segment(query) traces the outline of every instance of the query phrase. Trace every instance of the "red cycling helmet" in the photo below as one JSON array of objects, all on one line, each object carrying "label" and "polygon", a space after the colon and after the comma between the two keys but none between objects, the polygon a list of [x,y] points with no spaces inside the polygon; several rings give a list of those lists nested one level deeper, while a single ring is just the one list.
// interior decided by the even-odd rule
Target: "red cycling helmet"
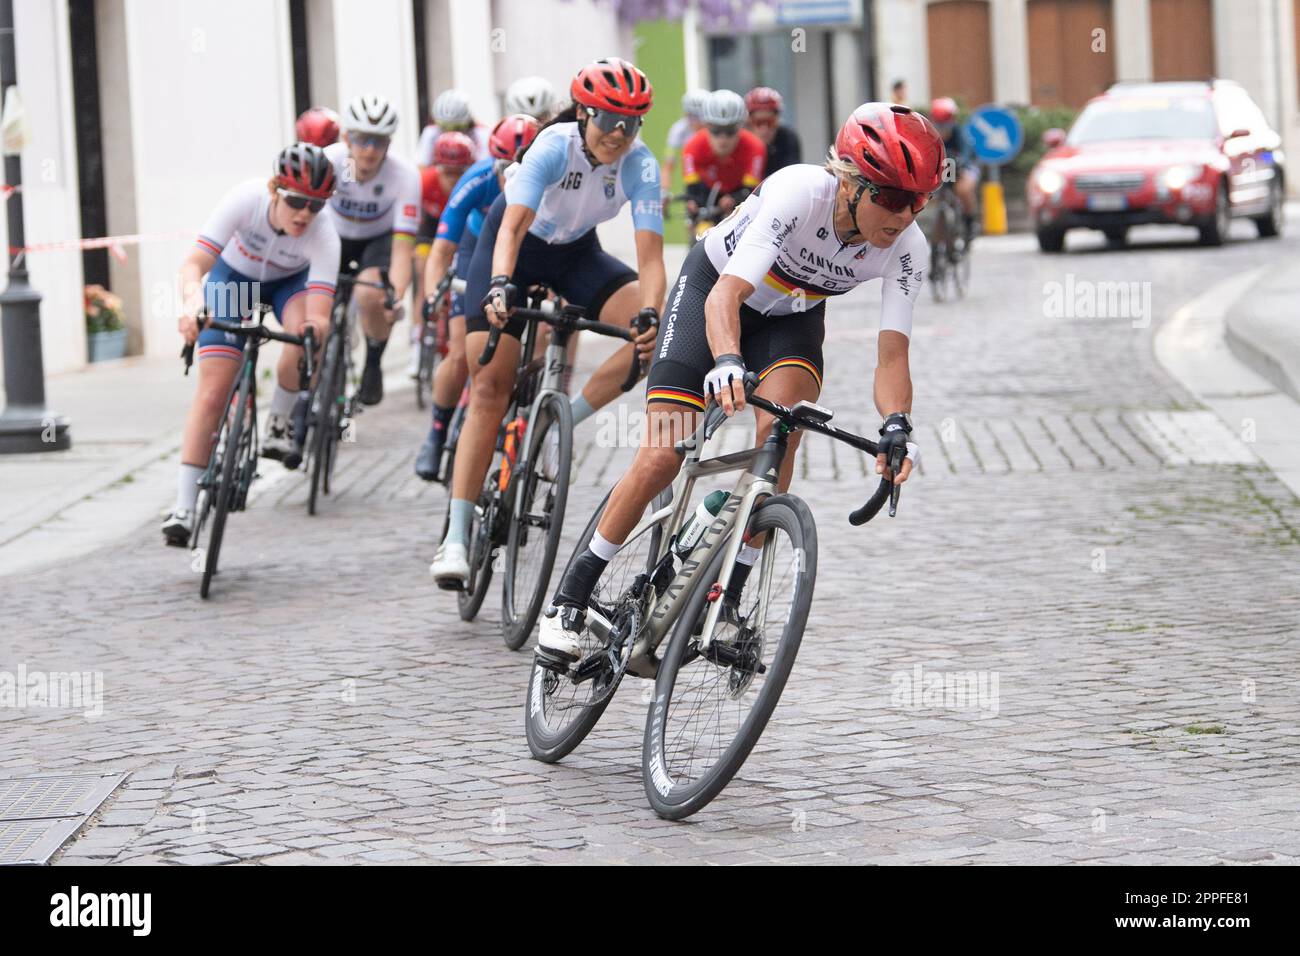
[{"label": "red cycling helmet", "polygon": [[312,144],[300,142],[284,148],[279,154],[274,165],[275,181],[278,187],[315,199],[326,200],[332,195],[336,184],[334,168],[321,147]]},{"label": "red cycling helmet", "polygon": [[745,96],[745,105],[749,113],[768,111],[779,113],[783,110],[783,98],[778,91],[769,87],[756,87],[748,92]]},{"label": "red cycling helmet", "polygon": [[877,185],[928,194],[938,189],[941,182],[945,153],[942,137],[931,122],[919,113],[904,106],[874,102],[860,105],[839,130],[835,142],[835,154],[853,162],[865,178]]},{"label": "red cycling helmet", "polygon": [[930,111],[930,118],[935,123],[949,123],[955,121],[958,111],[957,103],[951,97],[942,97],[932,100]]},{"label": "red cycling helmet", "polygon": [[493,128],[489,141],[489,152],[494,158],[513,162],[517,160],[519,153],[532,143],[540,129],[540,124],[536,118],[526,114],[515,114],[504,118]]},{"label": "red cycling helmet", "polygon": [[434,166],[466,167],[474,162],[475,146],[471,138],[464,133],[455,131],[446,131],[439,134],[435,141],[433,157]]},{"label": "red cycling helmet", "polygon": [[652,86],[643,72],[630,62],[616,57],[597,60],[580,70],[570,84],[571,97],[577,103],[590,108],[637,116],[644,115],[651,108],[653,97]]},{"label": "red cycling helmet", "polygon": [[296,133],[298,141],[324,147],[337,142],[339,138],[340,128],[337,114],[332,110],[322,107],[313,107],[301,113],[296,122]]}]

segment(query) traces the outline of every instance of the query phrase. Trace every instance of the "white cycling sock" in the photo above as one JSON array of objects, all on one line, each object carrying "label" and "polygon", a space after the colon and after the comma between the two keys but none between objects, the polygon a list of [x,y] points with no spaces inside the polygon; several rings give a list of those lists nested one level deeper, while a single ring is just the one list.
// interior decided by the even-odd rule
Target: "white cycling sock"
[{"label": "white cycling sock", "polygon": [[298,392],[286,389],[277,382],[274,389],[269,405],[270,414],[286,418],[290,416],[298,397]]},{"label": "white cycling sock", "polygon": [[606,563],[614,558],[623,545],[613,543],[604,538],[598,531],[594,531],[592,539],[588,547],[591,552]]},{"label": "white cycling sock", "polygon": [[580,394],[571,400],[571,409],[573,424],[576,426],[587,418],[594,414],[595,410],[583,395]]},{"label": "white cycling sock", "polygon": [[195,509],[198,492],[198,481],[205,469],[200,466],[191,465],[182,463],[179,467],[175,510],[191,512]]},{"label": "white cycling sock", "polygon": [[448,531],[443,544],[457,543],[468,547],[469,530],[474,511],[474,501],[462,499],[452,499],[450,503],[450,515]]},{"label": "white cycling sock", "polygon": [[743,544],[740,549],[736,560],[738,564],[753,566],[761,554],[761,548],[756,548],[746,544]]}]

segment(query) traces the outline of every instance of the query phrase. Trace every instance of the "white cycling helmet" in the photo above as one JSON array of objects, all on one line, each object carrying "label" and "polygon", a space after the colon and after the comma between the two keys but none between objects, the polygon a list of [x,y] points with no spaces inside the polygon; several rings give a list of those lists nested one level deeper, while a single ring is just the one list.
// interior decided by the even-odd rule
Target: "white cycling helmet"
[{"label": "white cycling helmet", "polygon": [[348,103],[344,117],[344,130],[386,136],[392,136],[398,125],[397,113],[387,99],[378,95],[369,94],[356,97]]},{"label": "white cycling helmet", "polygon": [[553,108],[555,98],[552,86],[545,78],[538,76],[530,76],[515,81],[507,89],[504,99],[504,115],[525,114],[543,121],[548,118]]},{"label": "white cycling helmet", "polygon": [[711,92],[701,112],[700,118],[708,125],[725,126],[742,124],[748,116],[743,96],[733,91],[724,89]]},{"label": "white cycling helmet", "polygon": [[710,95],[710,91],[700,88],[690,90],[683,95],[681,102],[681,109],[684,116],[699,118]]},{"label": "white cycling helmet", "polygon": [[441,127],[462,127],[471,125],[473,121],[472,111],[468,97],[458,89],[449,89],[441,93],[435,100],[432,107],[432,116],[435,123]]}]

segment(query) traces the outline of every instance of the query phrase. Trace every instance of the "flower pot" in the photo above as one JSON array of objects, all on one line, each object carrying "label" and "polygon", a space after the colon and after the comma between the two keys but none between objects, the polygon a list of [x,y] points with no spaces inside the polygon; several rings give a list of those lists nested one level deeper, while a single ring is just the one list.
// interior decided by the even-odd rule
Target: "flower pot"
[{"label": "flower pot", "polygon": [[88,353],[90,363],[125,357],[127,342],[127,329],[121,329],[116,331],[106,332],[97,332],[88,334]]}]

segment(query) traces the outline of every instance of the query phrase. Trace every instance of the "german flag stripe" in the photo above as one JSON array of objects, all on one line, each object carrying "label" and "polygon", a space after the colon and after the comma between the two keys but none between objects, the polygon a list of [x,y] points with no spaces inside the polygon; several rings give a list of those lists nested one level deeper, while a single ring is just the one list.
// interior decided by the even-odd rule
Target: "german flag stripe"
[{"label": "german flag stripe", "polygon": [[706,407],[702,396],[685,390],[666,387],[656,387],[648,390],[647,397],[647,402],[663,401],[686,405],[701,411]]},{"label": "german flag stripe", "polygon": [[846,290],[828,290],[810,285],[805,281],[794,276],[782,268],[778,262],[774,262],[767,275],[768,278],[776,280],[779,284],[775,288],[802,289],[808,297],[816,297],[820,299],[833,295],[843,294]]},{"label": "german flag stripe", "polygon": [[784,281],[776,275],[773,271],[769,271],[764,278],[764,284],[786,296],[792,296],[801,293],[807,300],[817,302],[821,301],[828,297],[829,293],[821,292],[802,286]]},{"label": "german flag stripe", "polygon": [[778,360],[767,367],[759,375],[760,381],[776,369],[784,367],[799,367],[810,373],[816,381],[819,389],[822,385],[822,377],[816,366],[806,359],[798,357],[789,357]]}]

